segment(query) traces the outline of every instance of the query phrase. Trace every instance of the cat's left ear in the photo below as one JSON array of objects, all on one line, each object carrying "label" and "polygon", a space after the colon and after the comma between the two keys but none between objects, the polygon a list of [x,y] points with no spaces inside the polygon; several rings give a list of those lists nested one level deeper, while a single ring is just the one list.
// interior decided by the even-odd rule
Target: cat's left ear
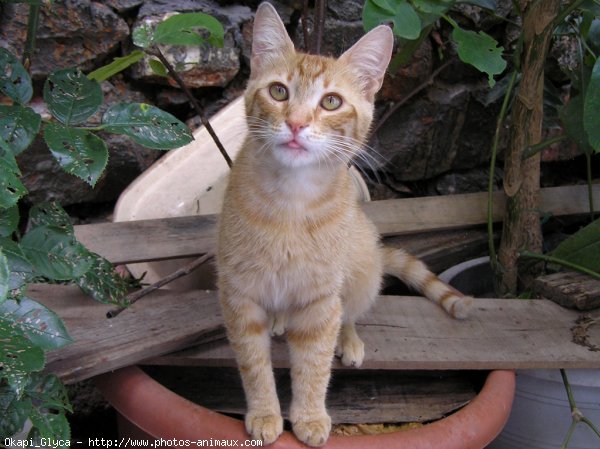
[{"label": "cat's left ear", "polygon": [[350,66],[357,75],[361,83],[363,90],[368,97],[372,99],[381,87],[386,70],[391,58],[394,41],[392,30],[388,26],[380,25],[372,30],[364,36],[340,57],[340,61],[343,61]]}]

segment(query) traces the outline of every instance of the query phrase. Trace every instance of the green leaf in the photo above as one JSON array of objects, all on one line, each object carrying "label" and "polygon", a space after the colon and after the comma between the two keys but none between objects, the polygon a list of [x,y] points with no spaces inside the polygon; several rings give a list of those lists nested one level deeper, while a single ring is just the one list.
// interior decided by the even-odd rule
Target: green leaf
[{"label": "green leaf", "polygon": [[1,375],[11,379],[14,376],[20,376],[26,373],[43,370],[45,362],[44,353],[42,349],[37,346],[26,337],[19,327],[15,326],[11,318],[5,316],[0,311],[0,340],[2,343],[0,346],[0,364],[3,368]]},{"label": "green leaf", "polygon": [[18,178],[20,174],[16,166],[16,162],[13,155],[4,153],[0,159],[0,209],[6,209],[16,205],[19,199],[23,196],[27,194],[27,190]]},{"label": "green leaf", "polygon": [[[30,413],[31,403],[29,400],[22,400],[20,397],[20,392],[16,392],[11,385],[2,385],[0,382],[0,416],[4,417],[0,421],[0,435],[5,436],[11,436],[22,430]],[[28,380],[28,375],[19,376]]]},{"label": "green leaf", "polygon": [[46,445],[48,441],[69,441],[71,436],[70,427],[67,419],[65,413],[51,413],[43,409],[33,408],[30,413],[29,417],[32,423],[33,428],[28,435],[27,440],[36,443],[31,447],[50,447]]},{"label": "green leaf", "polygon": [[135,28],[132,33],[133,44],[141,48],[146,49],[152,46],[153,30],[152,26],[148,23],[142,23],[141,25]]},{"label": "green leaf", "polygon": [[30,101],[33,94],[33,90],[30,76],[18,59],[5,49],[0,47],[0,92],[9,97],[16,103],[24,104]]},{"label": "green leaf", "polygon": [[29,223],[32,228],[45,225],[56,226],[73,235],[74,229],[69,216],[63,208],[57,202],[45,202],[34,205],[29,212]]},{"label": "green leaf", "polygon": [[411,5],[405,0],[398,0],[394,2],[381,0],[367,0],[364,5],[362,17],[364,26],[367,31],[382,23],[389,22],[393,22],[393,30],[394,34],[400,37],[411,40],[417,39],[420,35],[422,27],[421,20]]},{"label": "green leaf", "polygon": [[93,80],[99,83],[108,79],[118,73],[119,73],[144,58],[145,53],[140,50],[135,50],[128,55],[121,57],[115,57],[112,62],[91,72],[87,76],[88,79]]},{"label": "green leaf", "polygon": [[104,303],[110,303],[124,306],[123,299],[128,293],[129,285],[125,279],[115,271],[113,266],[109,261],[94,253],[90,253],[92,260],[92,265],[86,273],[75,281],[78,286],[87,294],[97,301]]},{"label": "green leaf", "polygon": [[94,187],[106,167],[108,160],[108,150],[105,143],[101,138],[86,130],[65,126],[55,123],[49,123],[45,129],[44,138],[52,154],[64,170],[69,173],[78,177]]},{"label": "green leaf", "polygon": [[600,257],[597,256],[600,254],[600,218],[593,222],[572,235],[564,241],[553,251],[548,255],[576,264],[594,271],[600,274]]},{"label": "green leaf", "polygon": [[590,147],[588,135],[584,127],[583,110],[584,112],[584,101],[582,95],[578,95],[571,97],[566,105],[560,109],[559,116],[562,123],[569,138],[577,144],[580,150],[589,153],[594,150]]},{"label": "green leaf", "polygon": [[412,0],[413,5],[417,11],[426,14],[435,14],[438,18],[447,12],[452,5],[452,3],[447,1],[439,0]]},{"label": "green leaf", "polygon": [[9,320],[34,344],[42,349],[47,350],[59,348],[71,343],[72,341],[62,320],[52,311],[41,304],[27,297],[23,297],[18,302],[14,300],[9,300],[0,305],[0,314],[4,319]]},{"label": "green leaf", "polygon": [[161,61],[155,59],[151,59],[147,62],[149,62],[150,67],[155,74],[162,77],[167,77],[169,76],[168,71]]},{"label": "green leaf", "polygon": [[103,95],[100,85],[95,81],[88,79],[80,70],[73,68],[69,68],[54,72],[47,79],[44,85],[44,99],[48,105],[50,112],[61,122],[66,125],[82,123],[94,114],[101,107],[103,100]]},{"label": "green leaf", "polygon": [[6,209],[0,209],[0,237],[6,237],[11,235],[17,228],[19,221],[19,212],[18,207],[15,205]]},{"label": "green leaf", "polygon": [[464,30],[456,26],[453,30],[452,35],[452,39],[457,45],[459,58],[464,62],[472,65],[479,70],[487,74],[489,86],[493,87],[495,83],[493,76],[501,73],[505,70],[507,63],[502,57],[503,47],[498,47],[498,42],[493,38],[487,34],[481,31],[477,33],[469,30]]},{"label": "green leaf", "polygon": [[12,291],[23,288],[30,280],[34,278],[34,271],[33,267],[26,257],[21,248],[17,243],[7,238],[0,238],[0,247],[3,253],[7,258],[10,271],[10,290]]},{"label": "green leaf", "polygon": [[72,408],[69,401],[68,392],[58,377],[53,374],[48,374],[34,373],[31,378],[30,382],[27,386],[25,393],[29,398],[31,398],[38,408],[42,409],[51,410],[57,412],[63,412],[65,411],[72,412]]},{"label": "green leaf", "polygon": [[29,146],[39,132],[41,123],[41,116],[33,111],[31,108],[18,105],[14,105],[10,106],[0,105],[0,138],[6,142],[15,156],[19,154]]},{"label": "green leaf", "polygon": [[112,133],[127,135],[140,144],[147,147],[162,150],[177,148],[191,142],[193,137],[188,127],[172,115],[153,106],[142,103],[122,103],[110,107],[105,113],[102,120],[105,130]]},{"label": "green leaf", "polygon": [[[214,46],[223,47],[224,29],[220,22],[213,17],[203,13],[197,12],[195,13],[183,13],[174,15],[159,23],[156,27],[153,34],[153,42],[157,44],[176,45],[203,45],[207,42]],[[202,34],[198,34],[198,29],[205,30],[209,34],[207,38]]]},{"label": "green leaf", "polygon": [[5,301],[6,301],[10,287],[10,271],[7,258],[0,249],[0,308]]},{"label": "green leaf", "polygon": [[90,267],[92,262],[89,257],[88,252],[82,245],[78,243],[73,235],[60,228],[55,226],[43,225],[30,230],[23,238],[20,245],[24,254],[39,274],[53,280],[71,280],[81,277]]},{"label": "green leaf", "polygon": [[595,152],[600,152],[600,128],[599,124],[600,110],[600,57],[594,65],[589,83],[588,82],[583,111],[583,127],[587,134],[589,143]]}]

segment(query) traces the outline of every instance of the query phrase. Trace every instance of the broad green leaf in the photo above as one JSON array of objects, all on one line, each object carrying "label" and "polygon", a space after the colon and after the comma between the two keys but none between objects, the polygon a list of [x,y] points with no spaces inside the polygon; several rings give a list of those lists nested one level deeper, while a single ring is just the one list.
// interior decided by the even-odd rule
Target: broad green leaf
[{"label": "broad green leaf", "polygon": [[72,342],[63,322],[55,313],[41,304],[27,297],[23,297],[18,302],[14,300],[9,300],[0,305],[0,315],[9,320],[33,343],[37,346],[45,350],[60,348]]},{"label": "broad green leaf", "polygon": [[99,83],[108,79],[118,73],[126,69],[130,66],[144,58],[145,53],[140,50],[135,50],[128,55],[121,57],[115,57],[112,62],[91,72],[87,76],[88,79],[93,80]]},{"label": "broad green leaf", "polygon": [[34,205],[29,212],[29,223],[32,228],[44,225],[49,225],[58,227],[73,235],[74,229],[69,216],[63,208],[57,202],[47,202]]},{"label": "broad green leaf", "polygon": [[600,52],[600,18],[596,18],[591,22],[586,39],[589,45],[593,51],[597,54]]},{"label": "broad green leaf", "polygon": [[[363,17],[363,25],[367,31],[382,23],[391,21],[393,24],[393,30],[394,34],[400,37],[411,40],[417,39],[420,35],[422,25],[419,17],[412,6],[405,0],[398,0],[394,2],[388,1],[382,4],[382,1],[367,0],[364,5],[362,19]],[[386,5],[382,8],[380,5]]]},{"label": "broad green leaf", "polygon": [[551,256],[571,262],[594,271],[600,274],[600,257],[597,256],[600,254],[600,218],[593,222],[572,235],[560,244],[555,250],[550,253]]},{"label": "broad green leaf", "polygon": [[19,213],[18,206],[16,205],[6,209],[0,209],[0,237],[6,237],[11,235],[17,228],[19,221]]},{"label": "broad green leaf", "polygon": [[125,305],[122,299],[127,295],[129,286],[126,280],[115,271],[113,266],[109,261],[94,253],[90,253],[92,260],[92,265],[84,275],[75,281],[78,286],[95,300],[104,303],[109,303],[121,305]]},{"label": "broad green leaf", "polygon": [[30,101],[33,94],[33,90],[30,76],[18,59],[5,49],[0,47],[0,92],[9,97],[16,103],[24,104]]},{"label": "broad green leaf", "polygon": [[169,76],[168,71],[161,61],[160,61],[156,59],[150,59],[148,62],[154,74],[155,74],[162,77],[167,77]]},{"label": "broad green leaf", "polygon": [[69,125],[82,123],[94,114],[101,107],[103,100],[103,96],[101,88],[98,82],[88,79],[80,70],[73,68],[69,68],[54,72],[47,79],[44,85],[44,99],[48,105],[50,111],[54,117],[64,124]]},{"label": "broad green leaf", "polygon": [[2,343],[0,346],[0,364],[3,368],[1,375],[6,377],[19,376],[23,374],[43,369],[45,362],[44,353],[42,349],[37,346],[27,338],[18,326],[14,326],[12,319],[0,312],[0,340]]},{"label": "broad green leaf", "polygon": [[148,23],[142,23],[141,25],[135,28],[132,33],[133,44],[141,48],[146,49],[152,46],[153,42],[152,43],[153,31],[152,26]]},{"label": "broad green leaf", "polygon": [[50,409],[59,412],[67,411],[72,413],[72,408],[68,396],[68,392],[58,377],[53,374],[34,373],[31,377],[30,383],[27,386],[25,393],[29,398],[33,399],[34,403],[40,408],[45,409]]},{"label": "broad green leaf", "polygon": [[7,299],[10,288],[10,271],[7,259],[0,248],[0,308],[6,299]]},{"label": "broad green leaf", "polygon": [[[220,22],[211,16],[200,12],[194,13],[183,13],[174,15],[159,23],[156,27],[153,34],[153,42],[157,44],[176,45],[202,45],[207,42],[214,46],[223,47],[224,32],[223,27]],[[198,33],[198,29],[203,30],[209,33],[208,38],[202,34]]]},{"label": "broad green leaf", "polygon": [[89,257],[88,252],[82,245],[78,243],[73,235],[58,227],[54,226],[43,225],[32,229],[23,238],[20,245],[24,254],[39,274],[53,280],[71,280],[81,277],[90,267],[92,262]]},{"label": "broad green leaf", "polygon": [[112,133],[127,135],[140,144],[147,147],[162,150],[166,150],[180,147],[192,141],[193,137],[188,127],[172,115],[153,106],[142,103],[122,103],[110,107],[105,113],[102,120],[105,130]]},{"label": "broad green leaf", "polygon": [[572,97],[571,97],[566,105],[560,109],[559,114],[560,119],[569,138],[577,144],[580,150],[589,153],[593,151],[589,143],[589,139],[586,131],[584,127],[583,111],[584,109],[584,101],[582,95],[577,95]]},{"label": "broad green leaf", "polygon": [[482,72],[487,73],[489,86],[493,87],[495,83],[493,76],[501,73],[505,70],[507,63],[502,57],[503,47],[498,47],[498,42],[493,38],[487,34],[481,31],[477,33],[469,30],[464,30],[456,26],[453,30],[452,35],[452,39],[457,45],[457,49],[459,57],[463,62],[470,64]]},{"label": "broad green leaf", "polygon": [[[2,385],[0,382],[0,415],[4,419],[0,419],[0,435],[7,436],[13,435],[22,430],[29,415],[31,407],[31,401],[20,399],[20,392],[16,392],[11,385]],[[21,378],[29,379],[27,375],[22,375]]]},{"label": "broad green leaf", "polygon": [[600,152],[600,67],[600,57],[594,65],[594,66],[590,80],[587,86],[587,90],[585,97],[583,112],[583,127],[587,134],[589,143],[595,152]]},{"label": "broad green leaf", "polygon": [[0,138],[4,140],[8,145],[11,151],[15,156],[19,154],[29,146],[39,132],[41,123],[41,116],[33,111],[31,108],[22,106],[17,104],[10,106],[0,105]]},{"label": "broad green leaf", "polygon": [[427,14],[433,14],[439,17],[447,12],[452,5],[452,3],[447,1],[439,0],[412,0],[412,3],[417,11]]},{"label": "broad green leaf", "polygon": [[71,436],[69,423],[64,412],[58,413],[50,413],[46,410],[35,407],[31,411],[29,417],[33,427],[28,435],[27,440],[37,444],[37,447],[46,447],[43,442],[54,441],[69,441]]},{"label": "broad green leaf", "polygon": [[6,209],[15,205],[21,197],[27,194],[27,188],[20,182],[18,168],[15,172],[16,164],[13,154],[5,154],[0,157],[0,209]]},{"label": "broad green leaf", "polygon": [[108,160],[108,150],[105,143],[101,138],[86,130],[66,126],[56,123],[50,123],[45,127],[44,139],[52,154],[58,162],[63,170],[78,177],[94,187],[106,167]]},{"label": "broad green leaf", "polygon": [[10,290],[14,293],[15,290],[23,288],[26,284],[32,280],[35,276],[33,267],[18,244],[12,240],[7,238],[0,238],[0,248],[7,259],[10,271]]}]

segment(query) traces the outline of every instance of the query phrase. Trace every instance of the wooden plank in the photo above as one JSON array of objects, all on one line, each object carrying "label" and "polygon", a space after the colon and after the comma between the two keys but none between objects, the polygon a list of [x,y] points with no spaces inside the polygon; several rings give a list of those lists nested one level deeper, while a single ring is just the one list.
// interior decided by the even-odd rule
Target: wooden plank
[{"label": "wooden plank", "polygon": [[[580,314],[563,308],[550,301],[544,300],[477,299],[476,306],[471,317],[463,322],[449,318],[443,310],[421,297],[382,296],[369,313],[359,322],[358,331],[366,345],[365,361],[362,368],[369,369],[439,370],[468,369],[600,368],[600,353],[587,349],[600,345],[600,325],[587,328],[588,336],[587,347],[573,342],[573,329]],[[234,356],[226,341],[222,340],[145,361],[149,364],[217,366],[235,366]],[[277,338],[273,343],[273,364],[277,367],[289,367],[285,342]],[[343,367],[336,361],[333,366],[338,369]]]},{"label": "wooden plank", "polygon": [[[93,251],[102,255],[115,264],[196,256],[214,250],[216,231],[216,215],[206,216],[174,217],[152,220],[84,225],[74,227],[78,239]],[[456,229],[486,223],[487,193],[467,194],[365,202],[363,206],[383,236],[407,234],[437,230]],[[586,186],[568,186],[541,189],[541,210],[552,211],[556,216],[583,213],[588,211]],[[500,221],[503,208],[503,194],[496,191],[494,221]],[[595,209],[600,211],[600,184],[595,184],[594,189]]]},{"label": "wooden plank", "polygon": [[160,260],[182,257],[198,256],[205,253],[214,251],[217,231],[216,225],[217,215],[198,216],[175,217],[159,219],[139,220],[127,222],[104,223],[75,226],[75,234],[78,240],[94,252],[103,256],[115,264]]},{"label": "wooden plank", "polygon": [[[328,389],[327,408],[334,424],[345,423],[372,423],[425,422],[437,420],[463,406],[475,396],[475,381],[485,373],[445,372],[354,370],[339,370],[334,372]],[[218,412],[242,415],[246,413],[246,404],[240,377],[236,368],[215,367],[145,366],[144,370],[167,388],[191,401]],[[275,369],[275,376],[283,417],[287,419],[292,392],[288,369]]]},{"label": "wooden plank", "polygon": [[47,353],[46,371],[55,373],[68,383],[79,381],[114,369],[134,364],[144,359],[187,347],[205,339],[215,332],[222,332],[220,309],[217,305],[214,292],[194,291],[172,295],[158,291],[138,302],[115,318],[108,320],[105,313],[115,306],[96,303],[81,292],[78,287],[38,284],[30,287],[28,295],[54,310],[63,319],[74,342],[67,346]]},{"label": "wooden plank", "polygon": [[[487,193],[472,193],[466,194],[388,200],[365,203],[363,208],[375,222],[380,233],[385,236],[403,234],[417,231],[421,232],[432,230],[453,229],[485,223],[487,219]],[[589,211],[589,206],[586,185],[546,188],[540,190],[540,210],[545,211],[550,211],[555,215],[568,215],[582,213]],[[494,193],[494,203],[493,220],[497,222],[502,220],[505,206],[505,197],[503,192],[498,191]],[[600,210],[600,184],[594,184],[594,210]]]},{"label": "wooden plank", "polygon": [[533,289],[535,296],[549,299],[564,307],[575,308],[579,310],[589,310],[594,309],[600,306],[600,280],[595,279],[585,274],[571,271],[564,271],[543,276],[536,278],[534,282]]}]

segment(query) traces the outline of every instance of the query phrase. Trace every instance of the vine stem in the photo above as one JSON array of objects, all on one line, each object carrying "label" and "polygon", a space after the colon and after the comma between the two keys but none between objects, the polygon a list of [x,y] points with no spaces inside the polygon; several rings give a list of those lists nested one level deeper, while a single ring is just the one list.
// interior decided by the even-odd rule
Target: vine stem
[{"label": "vine stem", "polygon": [[549,146],[567,139],[567,135],[560,135],[555,137],[554,137],[547,140],[531,146],[527,147],[522,153],[522,160],[528,159],[528,158],[533,156],[541,151],[545,148]]},{"label": "vine stem", "polygon": [[188,99],[192,104],[196,112],[199,116],[203,125],[206,129],[218,148],[230,169],[232,166],[232,161],[217,135],[206,117],[202,108],[185,83],[158,47],[154,47],[153,49],[146,49],[145,51],[152,55],[157,57],[165,67],[171,76],[182,90]]},{"label": "vine stem", "polygon": [[317,0],[315,6],[315,25],[314,23],[315,30],[314,35],[313,46],[312,50],[313,54],[320,54],[321,50],[322,40],[324,28],[325,15],[326,5],[326,0]]},{"label": "vine stem", "polygon": [[570,441],[576,426],[580,421],[585,424],[600,438],[600,431],[588,418],[583,415],[577,406],[569,380],[565,370],[564,369],[560,369],[561,376],[564,384],[571,412],[572,421],[560,449],[566,449]]},{"label": "vine stem", "polygon": [[583,273],[588,275],[596,279],[600,280],[600,274],[594,271],[580,265],[558,258],[551,256],[539,254],[528,251],[522,251],[518,253],[520,257],[523,257],[535,259],[550,263],[554,263]]},{"label": "vine stem", "polygon": [[131,293],[124,298],[124,301],[128,306],[112,309],[106,313],[107,318],[113,318],[117,316],[138,300],[165,285],[173,281],[189,274],[206,262],[215,256],[211,253],[207,253],[195,259],[190,263],[152,284],[140,290]]},{"label": "vine stem", "polygon": [[29,12],[27,26],[27,33],[25,45],[22,57],[22,63],[26,70],[29,71],[31,64],[31,62],[35,48],[36,34],[39,23],[39,18],[41,7],[39,4],[32,3],[29,7]]},{"label": "vine stem", "polygon": [[488,247],[490,257],[490,261],[494,273],[496,272],[497,266],[497,262],[494,237],[493,224],[493,187],[498,148],[502,129],[507,114],[508,108],[517,77],[518,73],[516,69],[512,74],[506,91],[498,118],[493,142],[489,169],[488,190],[487,215]]}]

